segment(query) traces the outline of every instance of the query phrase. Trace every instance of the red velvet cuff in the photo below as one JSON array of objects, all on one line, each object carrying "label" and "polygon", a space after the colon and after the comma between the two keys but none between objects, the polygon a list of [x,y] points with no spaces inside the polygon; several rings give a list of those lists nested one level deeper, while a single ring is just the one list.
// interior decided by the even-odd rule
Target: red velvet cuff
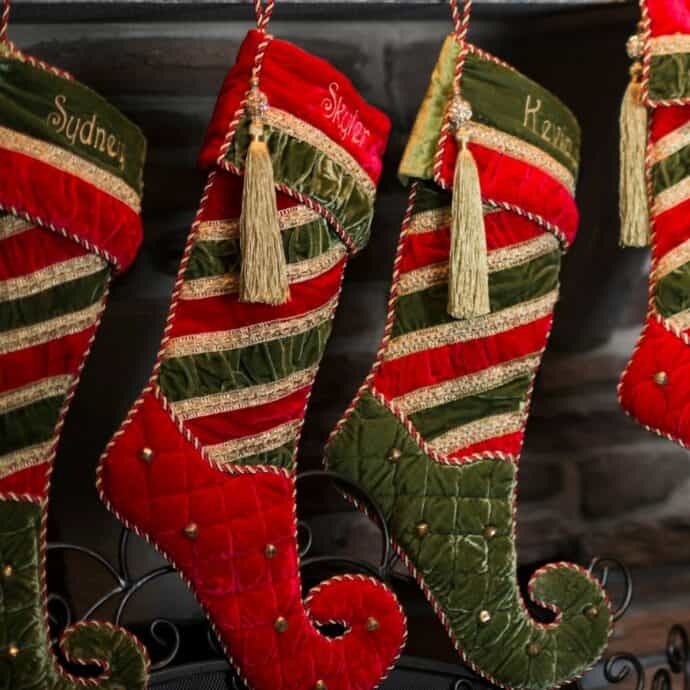
[{"label": "red velvet cuff", "polygon": [[656,36],[681,33],[682,34],[690,34],[690,5],[687,0],[643,0],[646,4],[649,16],[650,24],[650,28],[652,36]]},{"label": "red velvet cuff", "polygon": [[[390,129],[390,121],[384,113],[366,103],[346,77],[327,62],[310,54],[286,41],[272,39],[266,51],[260,77],[260,87],[267,97],[271,107],[286,111],[318,129],[351,154],[373,181],[377,183],[381,174],[382,160]],[[217,164],[222,145],[247,93],[257,47],[264,37],[258,30],[251,30],[239,50],[236,62],[229,72],[222,87],[200,156],[200,165],[204,170]]]}]

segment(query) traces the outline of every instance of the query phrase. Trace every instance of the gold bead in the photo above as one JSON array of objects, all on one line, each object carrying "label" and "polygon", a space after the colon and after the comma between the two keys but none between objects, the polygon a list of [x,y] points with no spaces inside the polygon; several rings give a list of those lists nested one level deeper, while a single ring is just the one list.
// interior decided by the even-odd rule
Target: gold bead
[{"label": "gold bead", "polygon": [[140,450],[139,455],[140,459],[148,463],[152,461],[154,456],[154,451],[149,447],[145,447]]},{"label": "gold bead", "polygon": [[489,623],[492,617],[490,612],[486,610],[482,610],[479,614],[479,621],[483,624]]},{"label": "gold bead", "polygon": [[527,654],[531,657],[535,657],[539,654],[541,650],[541,646],[536,642],[530,642],[527,647]]},{"label": "gold bead", "polygon": [[368,632],[375,632],[379,629],[380,625],[378,620],[373,617],[369,617],[366,622],[366,628]]},{"label": "gold bead", "polygon": [[497,532],[497,528],[492,525],[487,525],[483,531],[483,536],[486,541],[490,541],[495,537]]},{"label": "gold bead", "polygon": [[17,657],[19,654],[19,649],[15,644],[11,644],[8,649],[8,653],[10,657]]},{"label": "gold bead", "polygon": [[398,448],[393,448],[390,452],[388,456],[389,461],[394,464],[399,462],[402,456],[402,451]]},{"label": "gold bead", "polygon": [[584,614],[587,618],[591,620],[596,618],[599,614],[599,609],[596,605],[591,605],[584,610]]},{"label": "gold bead", "polygon": [[199,532],[199,528],[197,524],[192,522],[184,527],[183,532],[186,537],[190,539],[196,539]]},{"label": "gold bead", "polygon": [[8,578],[12,576],[14,571],[12,565],[8,564],[7,563],[4,567],[3,565],[2,573],[5,578]]},{"label": "gold bead", "polygon": [[265,558],[270,560],[274,558],[277,554],[278,548],[274,545],[270,543],[265,545],[264,552]]},{"label": "gold bead", "polygon": [[660,386],[665,386],[668,382],[668,374],[664,371],[660,371],[654,374],[654,379],[655,383]]},{"label": "gold bead", "polygon": [[283,617],[278,617],[274,623],[274,629],[279,633],[283,633],[287,631],[289,626],[287,619]]},{"label": "gold bead", "polygon": [[417,525],[416,530],[417,536],[421,539],[425,538],[429,531],[429,525],[426,523],[421,523]]},{"label": "gold bead", "polygon": [[322,680],[318,680],[315,684],[314,689],[317,690],[327,690],[327,686],[325,682]]}]

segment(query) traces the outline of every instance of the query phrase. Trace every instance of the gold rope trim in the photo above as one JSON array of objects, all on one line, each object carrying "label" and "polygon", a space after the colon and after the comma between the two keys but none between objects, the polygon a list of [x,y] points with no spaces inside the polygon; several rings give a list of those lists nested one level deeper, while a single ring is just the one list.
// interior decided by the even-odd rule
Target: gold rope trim
[{"label": "gold rope trim", "polygon": [[539,364],[540,358],[539,352],[535,354],[490,367],[480,371],[450,380],[420,388],[394,399],[394,403],[403,413],[410,415],[416,412],[445,404],[497,388],[517,378],[531,374]]},{"label": "gold rope trim", "polygon": [[652,145],[650,155],[650,161],[651,165],[656,164],[662,160],[678,152],[690,143],[690,122],[687,122],[658,140]]},{"label": "gold rope trim", "polygon": [[81,332],[94,324],[102,308],[101,302],[97,302],[87,308],[32,325],[0,333],[0,355],[26,348],[36,346],[55,339]]},{"label": "gold rope trim", "polygon": [[690,309],[687,309],[664,319],[666,324],[677,331],[684,331],[690,328]]},{"label": "gold rope trim", "polygon": [[47,461],[52,445],[52,441],[48,441],[43,443],[31,446],[0,456],[0,478],[4,477],[29,467],[39,465]]},{"label": "gold rope trim", "polygon": [[104,193],[118,199],[128,206],[138,214],[141,209],[141,200],[139,194],[122,179],[92,163],[56,145],[50,144],[7,128],[0,126],[0,146],[10,151],[29,156],[64,172],[75,176],[94,186]]},{"label": "gold rope trim", "polygon": [[0,240],[3,240],[26,231],[36,226],[22,219],[12,215],[0,216]]},{"label": "gold rope trim", "polygon": [[681,181],[657,194],[654,199],[652,213],[654,215],[658,215],[669,210],[686,201],[690,198],[690,177],[686,177]]},{"label": "gold rope trim", "polygon": [[684,34],[671,34],[667,35],[654,37],[649,39],[649,48],[652,55],[666,55],[680,53],[686,53],[690,52],[690,35]]},{"label": "gold rope trim", "polygon": [[318,366],[314,366],[305,370],[299,371],[276,381],[231,391],[226,391],[172,403],[171,407],[176,416],[184,421],[258,406],[277,401],[311,384],[317,374]]},{"label": "gold rope trim", "polygon": [[661,258],[655,266],[654,275],[655,280],[659,280],[673,271],[687,263],[690,262],[690,238],[670,251]]},{"label": "gold rope trim", "polygon": [[376,185],[354,157],[345,149],[317,128],[289,113],[280,109],[270,107],[265,114],[265,122],[270,126],[305,142],[325,154],[349,173],[366,194],[370,201],[374,200],[376,193]]},{"label": "gold rope trim", "polygon": [[165,359],[245,348],[253,345],[296,335],[306,332],[330,319],[337,305],[337,295],[318,308],[295,317],[264,322],[231,330],[211,332],[173,338],[168,343],[163,354]]},{"label": "gold rope trim", "polygon": [[273,450],[297,438],[301,422],[297,420],[280,425],[269,430],[252,436],[245,437],[206,447],[207,455],[212,462],[221,465],[231,463],[246,457]]},{"label": "gold rope trim", "polygon": [[[239,273],[231,273],[222,275],[195,279],[185,282],[182,286],[179,297],[184,300],[202,299],[227,295],[239,292]],[[313,258],[287,265],[287,276],[290,284],[300,283],[315,278],[331,269],[340,262],[347,252],[343,246],[337,246]]]},{"label": "gold rope trim", "polygon": [[[198,239],[202,241],[220,241],[239,238],[239,218],[231,219],[213,220],[201,222],[198,228]],[[278,212],[280,229],[284,231],[296,227],[318,220],[322,217],[315,211],[303,205],[298,205],[283,209]]]},{"label": "gold rope trim", "polygon": [[[526,263],[532,260],[551,253],[560,249],[558,240],[548,232],[535,238],[514,245],[493,250],[488,255],[488,267],[490,272],[495,272]],[[397,295],[405,295],[424,290],[439,284],[447,283],[448,277],[448,262],[443,262],[412,270],[401,275],[398,284]]]},{"label": "gold rope trim", "polygon": [[67,374],[49,378],[45,378],[0,394],[0,414],[5,414],[14,410],[30,405],[43,399],[54,397],[59,395],[63,395],[68,391],[73,379],[72,375]]},{"label": "gold rope trim", "polygon": [[541,149],[517,137],[480,123],[471,121],[467,125],[471,141],[497,152],[538,168],[567,188],[572,195],[575,190],[575,179],[573,175],[567,168]]},{"label": "gold rope trim", "polygon": [[106,267],[107,263],[96,255],[86,254],[75,258],[52,264],[37,271],[0,282],[0,302],[24,298],[57,286],[63,283],[85,277],[94,274]]},{"label": "gold rope trim", "polygon": [[484,338],[504,332],[546,316],[551,313],[558,299],[558,289],[554,289],[543,296],[531,301],[523,302],[503,310],[469,320],[455,320],[445,324],[430,327],[399,336],[390,341],[384,355],[384,360],[388,361],[429,349]]},{"label": "gold rope trim", "polygon": [[519,412],[496,415],[478,420],[455,428],[429,441],[428,445],[440,453],[448,455],[458,450],[492,438],[502,436],[521,431],[524,419],[524,414]]}]

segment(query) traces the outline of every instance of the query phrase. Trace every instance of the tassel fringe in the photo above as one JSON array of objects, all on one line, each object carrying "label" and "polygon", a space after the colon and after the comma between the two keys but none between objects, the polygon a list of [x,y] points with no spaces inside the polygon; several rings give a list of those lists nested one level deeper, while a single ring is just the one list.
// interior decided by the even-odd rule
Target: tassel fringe
[{"label": "tassel fringe", "polygon": [[452,203],[451,242],[449,264],[448,313],[456,319],[467,319],[488,314],[490,309],[487,249],[479,175],[476,163],[471,152],[467,147],[466,141],[459,141],[459,150],[455,168]]},{"label": "tassel fringe", "polygon": [[643,247],[648,245],[650,240],[650,230],[648,200],[646,181],[647,112],[640,95],[640,85],[634,75],[623,98],[620,116],[620,181],[619,186],[620,224],[620,242],[622,246],[635,247]]}]

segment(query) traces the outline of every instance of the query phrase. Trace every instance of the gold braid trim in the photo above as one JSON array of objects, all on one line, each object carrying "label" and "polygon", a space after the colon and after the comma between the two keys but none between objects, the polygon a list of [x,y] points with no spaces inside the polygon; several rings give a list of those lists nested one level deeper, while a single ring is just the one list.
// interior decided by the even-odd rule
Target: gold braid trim
[{"label": "gold braid trim", "polygon": [[429,446],[440,453],[447,455],[461,449],[483,441],[513,433],[519,432],[522,428],[525,415],[521,412],[515,412],[496,415],[487,418],[483,418],[455,428],[427,442]]},{"label": "gold braid trim", "polygon": [[102,308],[100,301],[84,309],[64,315],[29,326],[15,329],[0,333],[0,355],[26,348],[42,344],[51,340],[78,333],[90,327],[95,323]]},{"label": "gold braid trim", "polygon": [[[511,246],[493,250],[488,253],[488,267],[490,272],[495,272],[526,263],[532,260],[561,249],[558,240],[548,232],[537,237]],[[397,295],[405,295],[424,290],[437,285],[447,283],[448,277],[448,262],[443,262],[412,270],[401,275],[398,284]]]},{"label": "gold braid trim", "polygon": [[407,415],[495,389],[517,378],[531,374],[539,364],[540,358],[539,352],[535,354],[490,367],[480,371],[450,380],[420,388],[394,399],[393,402],[401,411]]},{"label": "gold braid trim", "polygon": [[455,320],[451,322],[422,329],[393,338],[389,343],[383,355],[384,360],[388,361],[433,348],[484,338],[504,332],[546,316],[552,312],[558,297],[558,289],[554,289],[545,295],[536,299],[518,304],[503,310],[469,320]]},{"label": "gold braid trim", "polygon": [[[239,218],[233,219],[211,220],[201,222],[198,228],[198,241],[220,241],[239,238]],[[298,205],[280,210],[278,214],[280,229],[284,231],[296,227],[321,219],[320,215],[315,211],[303,205]]]},{"label": "gold braid trim", "polygon": [[18,388],[0,394],[0,414],[5,414],[12,411],[32,404],[41,400],[66,394],[74,378],[71,374],[67,374],[39,380]]},{"label": "gold braid trim", "polygon": [[[184,300],[191,300],[228,295],[239,291],[239,273],[233,273],[217,276],[194,279],[183,283],[180,293],[180,298]],[[343,246],[337,246],[313,258],[287,265],[287,276],[290,284],[300,283],[315,278],[331,269],[340,262],[347,252]]]},{"label": "gold braid trim", "polygon": [[48,441],[43,443],[31,446],[0,456],[0,478],[7,476],[21,470],[47,462],[52,446],[52,441]]},{"label": "gold braid trim", "polygon": [[654,271],[654,277],[657,281],[690,261],[690,238],[667,253],[656,263]]},{"label": "gold braid trim", "polygon": [[677,313],[669,317],[664,319],[665,323],[673,329],[680,332],[690,328],[690,308]]},{"label": "gold braid trim", "polygon": [[652,55],[666,55],[680,53],[686,53],[690,52],[690,35],[684,34],[671,34],[650,38],[649,43],[649,48]]},{"label": "gold braid trim", "polygon": [[680,204],[690,199],[690,177],[687,177],[678,183],[662,191],[656,195],[653,202],[652,215],[656,216],[675,207]]},{"label": "gold braid trim", "polygon": [[319,366],[314,366],[305,370],[299,371],[281,379],[268,383],[189,399],[172,403],[171,407],[176,416],[183,421],[254,407],[277,401],[311,384],[315,377]]},{"label": "gold braid trim", "polygon": [[650,165],[656,164],[662,160],[676,153],[685,147],[690,144],[690,122],[687,122],[658,140],[652,145],[650,153]]},{"label": "gold braid trim", "polygon": [[22,219],[12,215],[0,216],[0,240],[3,240],[26,231],[34,227],[34,225]]},{"label": "gold braid trim", "polygon": [[[449,227],[451,220],[451,207],[440,207],[438,208],[420,212],[413,215],[406,231],[406,235],[422,234],[429,232],[434,232],[444,227]],[[502,211],[502,209],[485,204],[483,204],[483,212],[485,216]]]},{"label": "gold braid trim", "polygon": [[232,463],[246,457],[274,450],[287,443],[296,440],[301,424],[300,420],[296,420],[280,425],[269,430],[252,436],[248,436],[214,445],[206,446],[205,450],[210,460],[214,463],[220,465]]},{"label": "gold braid trim", "polygon": [[294,317],[269,321],[225,331],[219,331],[178,337],[169,340],[162,357],[166,359],[245,348],[253,345],[296,335],[306,332],[327,321],[331,318],[337,305],[337,295],[319,308]]},{"label": "gold braid trim", "polygon": [[24,298],[55,287],[63,283],[82,278],[96,273],[109,265],[97,255],[86,254],[75,258],[52,264],[37,271],[0,282],[0,302]]},{"label": "gold braid trim", "polygon": [[0,146],[10,151],[31,157],[68,174],[75,176],[96,187],[102,192],[119,200],[131,208],[135,213],[139,214],[141,209],[141,202],[140,195],[121,178],[78,156],[60,147],[0,126]]}]

